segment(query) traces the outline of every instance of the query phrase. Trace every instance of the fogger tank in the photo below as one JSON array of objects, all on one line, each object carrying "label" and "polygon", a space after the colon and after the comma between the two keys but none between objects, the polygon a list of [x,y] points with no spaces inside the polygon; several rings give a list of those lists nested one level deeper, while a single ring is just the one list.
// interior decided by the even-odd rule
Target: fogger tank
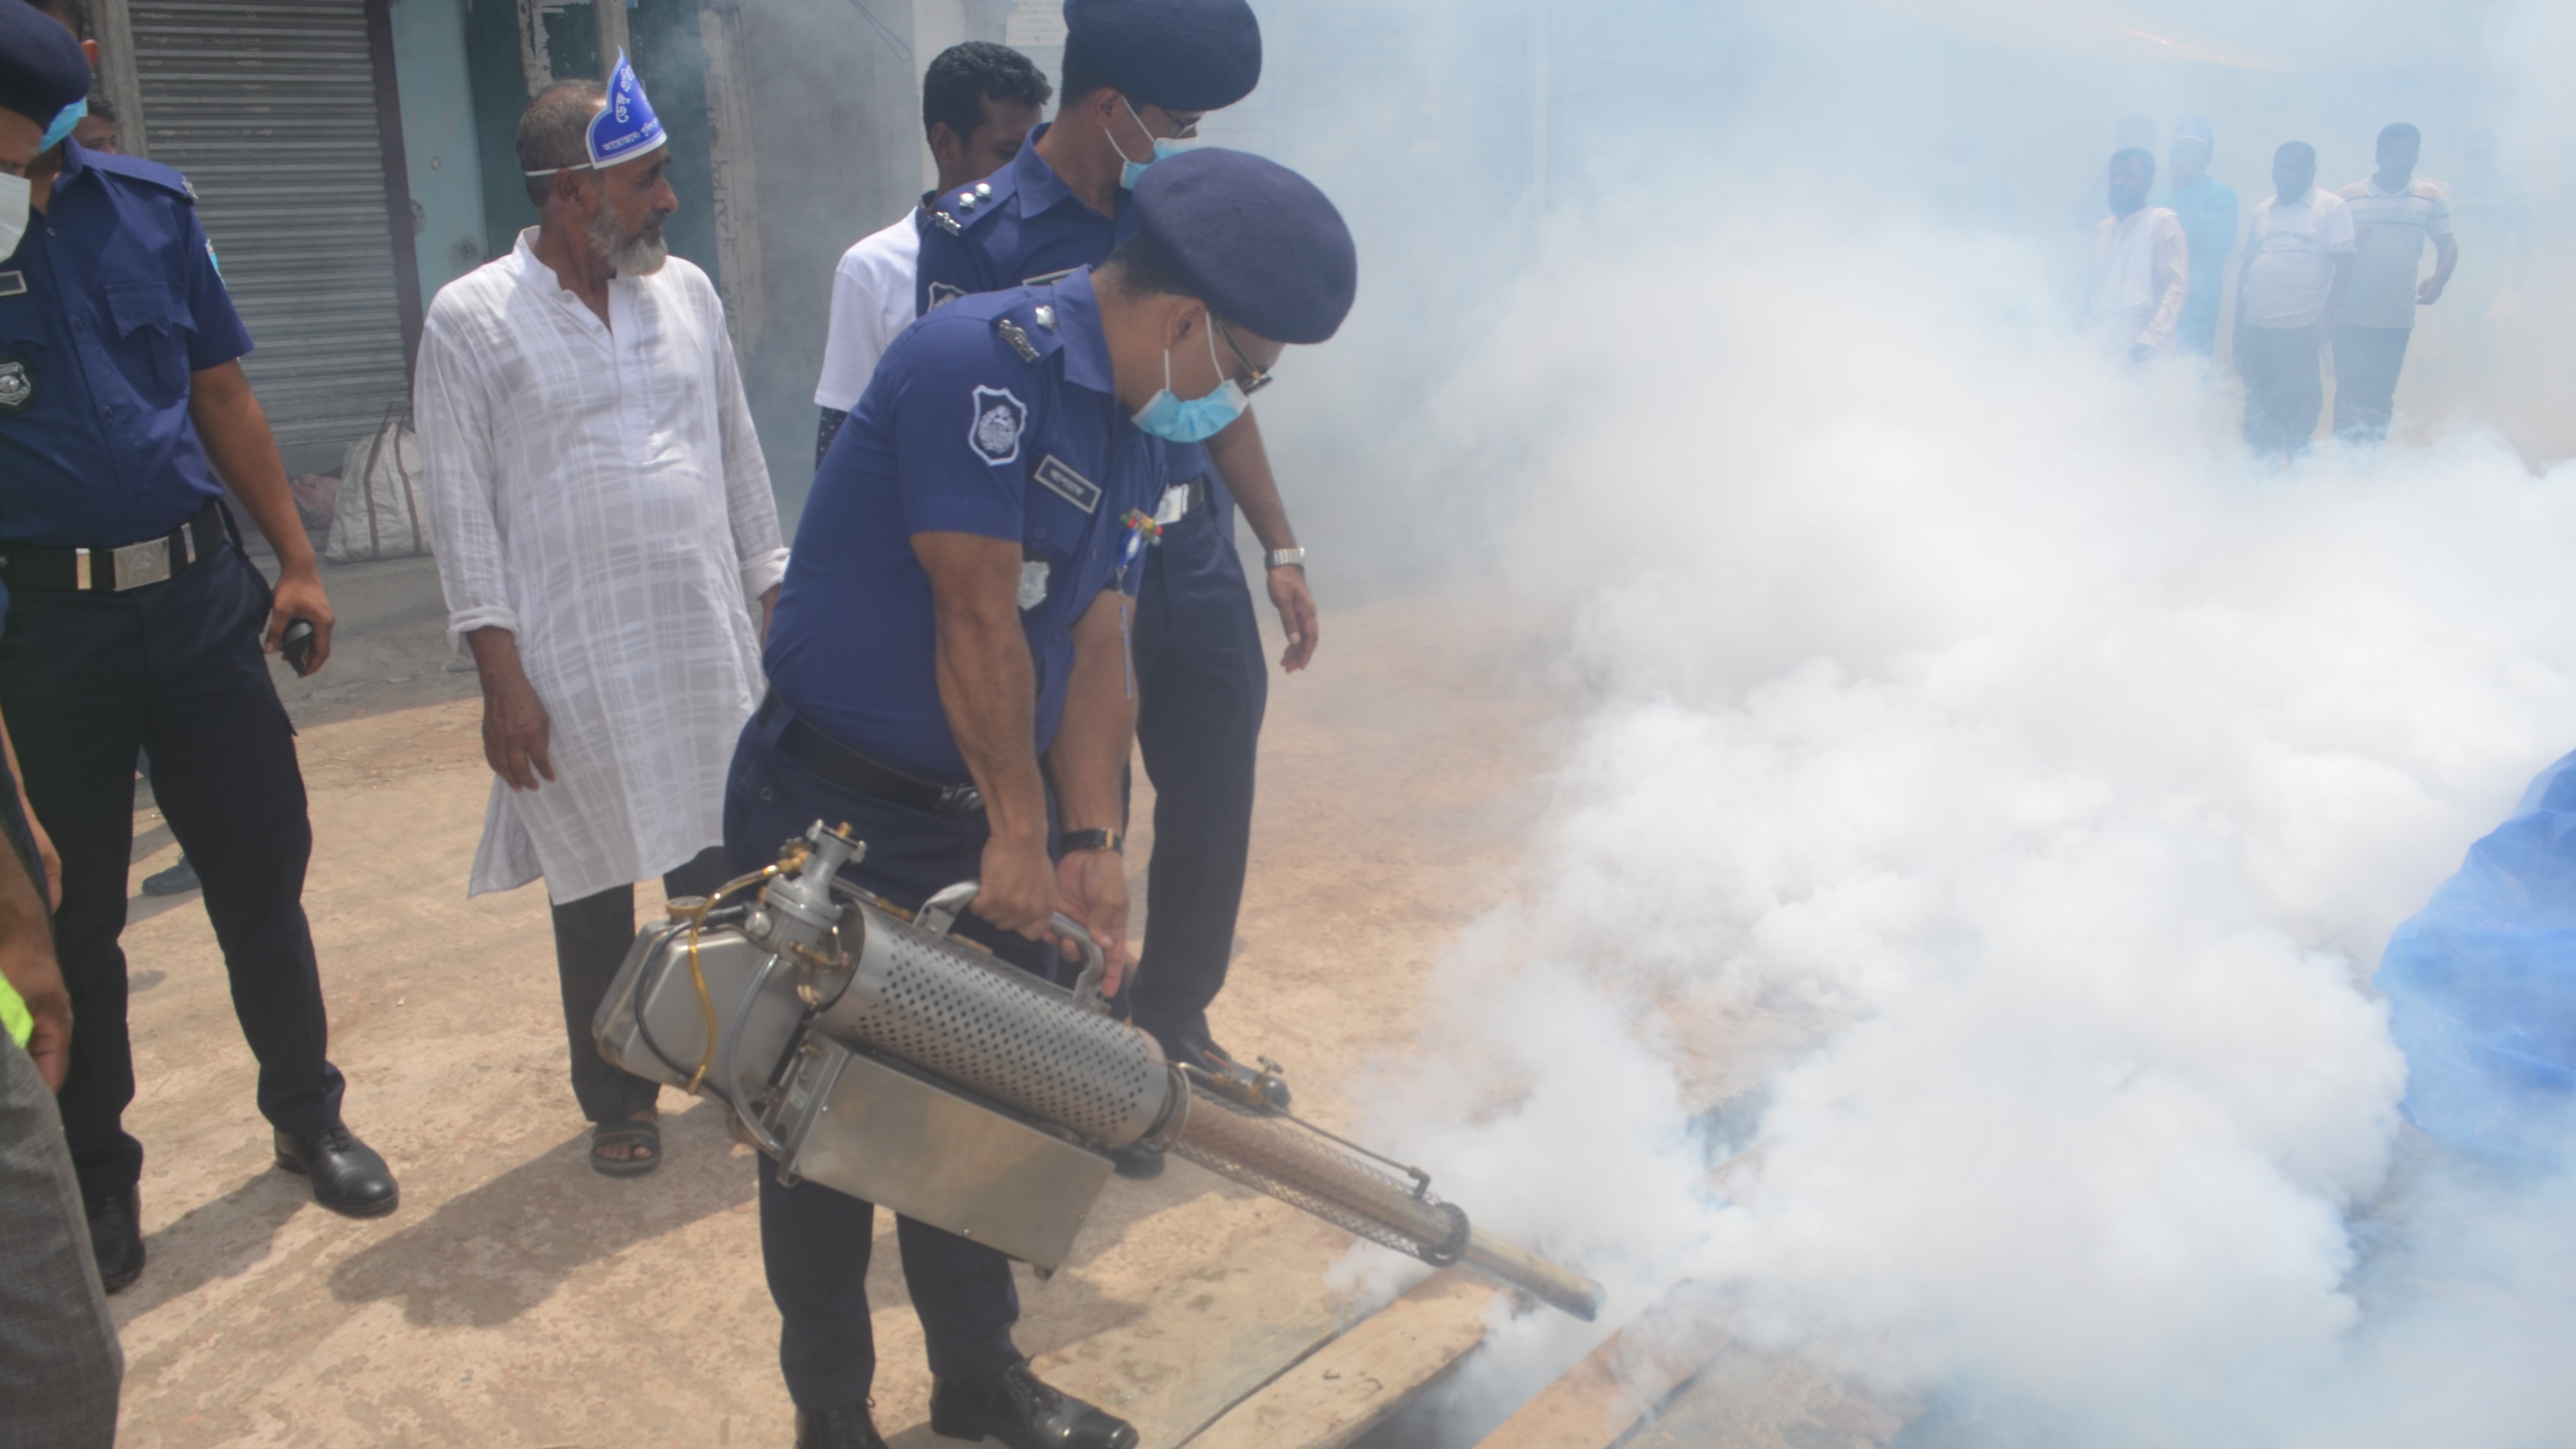
[{"label": "fogger tank", "polygon": [[673,902],[672,919],[641,932],[593,1025],[603,1055],[630,1072],[726,1103],[741,1134],[775,1161],[783,1182],[813,1181],[974,1240],[1047,1270],[1059,1266],[1113,1169],[1107,1151],[1142,1143],[1161,1148],[1376,1242],[1441,1266],[1463,1263],[1588,1320],[1602,1297],[1592,1280],[1475,1229],[1462,1209],[1431,1194],[1429,1177],[1291,1117],[1274,1067],[1225,1074],[1167,1061],[1152,1038],[1109,1017],[1098,993],[1102,956],[1078,924],[1058,914],[1055,929],[1082,947],[1085,967],[1071,992],[999,961],[948,932],[977,889],[972,882],[949,887],[909,915],[838,877],[865,849],[848,831],[816,825],[769,869],[738,879],[704,902]]}]

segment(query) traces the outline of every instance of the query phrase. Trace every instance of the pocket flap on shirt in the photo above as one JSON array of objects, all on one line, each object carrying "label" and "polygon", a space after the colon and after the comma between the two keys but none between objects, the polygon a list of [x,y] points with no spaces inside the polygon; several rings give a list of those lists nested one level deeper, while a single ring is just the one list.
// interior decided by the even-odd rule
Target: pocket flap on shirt
[{"label": "pocket flap on shirt", "polygon": [[111,318],[120,336],[129,335],[147,326],[166,333],[193,329],[193,315],[165,280],[151,280],[108,283],[102,288]]}]

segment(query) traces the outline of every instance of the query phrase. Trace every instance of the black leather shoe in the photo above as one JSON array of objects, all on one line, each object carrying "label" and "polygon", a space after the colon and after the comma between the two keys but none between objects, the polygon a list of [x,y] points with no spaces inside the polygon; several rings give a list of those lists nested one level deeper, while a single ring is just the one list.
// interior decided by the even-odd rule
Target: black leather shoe
[{"label": "black leather shoe", "polygon": [[815,1412],[799,1410],[796,1416],[796,1436],[794,1449],[887,1449],[886,1442],[872,1425],[871,1401]]},{"label": "black leather shoe", "polygon": [[1132,1425],[1037,1380],[1024,1360],[995,1377],[970,1381],[935,1380],[930,1401],[931,1428],[942,1437],[970,1440],[996,1438],[1015,1449],[1134,1449],[1140,1440]]},{"label": "black leather shoe", "polygon": [[131,1188],[87,1201],[87,1217],[93,1251],[105,1292],[114,1294],[132,1285],[142,1274],[146,1256],[139,1223],[139,1189]]},{"label": "black leather shoe", "polygon": [[314,1201],[330,1210],[353,1218],[370,1218],[392,1213],[398,1207],[398,1185],[382,1157],[355,1137],[344,1125],[335,1125],[311,1136],[295,1136],[279,1131],[274,1138],[277,1166],[310,1178]]}]

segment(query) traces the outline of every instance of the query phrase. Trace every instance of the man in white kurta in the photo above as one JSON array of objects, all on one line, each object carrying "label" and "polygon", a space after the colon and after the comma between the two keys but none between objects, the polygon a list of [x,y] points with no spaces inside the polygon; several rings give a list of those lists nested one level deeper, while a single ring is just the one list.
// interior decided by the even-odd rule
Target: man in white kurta
[{"label": "man in white kurta", "polygon": [[417,366],[416,418],[427,462],[433,532],[454,644],[474,657],[484,684],[486,756],[496,772],[468,894],[511,889],[543,876],[552,905],[575,1092],[595,1128],[591,1165],[616,1176],[651,1170],[659,1156],[654,1085],[599,1058],[589,1024],[634,932],[632,883],[660,874],[668,894],[705,894],[721,881],[721,796],[736,737],[763,694],[759,635],[745,598],[772,599],[786,564],[775,507],[717,294],[702,270],[663,251],[661,222],[676,208],[657,127],[622,158],[596,134],[620,116],[594,83],[566,82],[538,97],[520,126],[519,153],[542,217],[509,254],[442,288],[428,314]]},{"label": "man in white kurta", "polygon": [[2189,299],[2190,280],[2188,238],[2174,210],[2146,205],[2154,167],[2153,155],[2141,149],[2125,149],[2115,154],[2109,166],[2107,191],[2111,214],[2103,219],[2098,229],[2093,287],[2088,310],[2088,329],[2108,350],[2138,361],[2175,352],[2175,330]]}]

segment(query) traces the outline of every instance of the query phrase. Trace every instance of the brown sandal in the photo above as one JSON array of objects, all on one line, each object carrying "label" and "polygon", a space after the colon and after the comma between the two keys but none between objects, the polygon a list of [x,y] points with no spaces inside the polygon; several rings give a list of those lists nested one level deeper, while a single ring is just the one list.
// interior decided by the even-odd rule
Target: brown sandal
[{"label": "brown sandal", "polygon": [[[654,1171],[660,1162],[660,1136],[657,1120],[621,1119],[595,1124],[589,1158],[593,1171],[613,1177],[639,1176]],[[604,1155],[604,1148],[624,1146],[629,1154],[621,1158]]]}]

